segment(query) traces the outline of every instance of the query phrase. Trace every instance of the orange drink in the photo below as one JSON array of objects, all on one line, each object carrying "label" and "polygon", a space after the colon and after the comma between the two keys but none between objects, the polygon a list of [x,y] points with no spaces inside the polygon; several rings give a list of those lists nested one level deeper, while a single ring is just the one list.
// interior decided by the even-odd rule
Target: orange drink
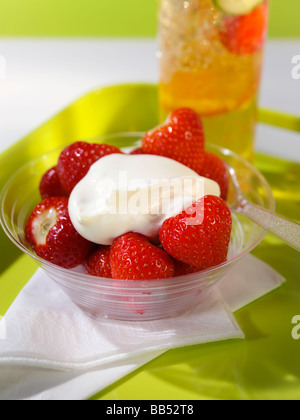
[{"label": "orange drink", "polygon": [[193,108],[203,119],[207,141],[233,150],[251,161],[253,157],[255,145],[254,143],[258,97],[262,67],[264,43],[266,33],[268,9],[267,1],[258,0],[180,0],[160,0],[159,19],[160,69],[159,99],[162,120],[172,110],[183,107]]}]

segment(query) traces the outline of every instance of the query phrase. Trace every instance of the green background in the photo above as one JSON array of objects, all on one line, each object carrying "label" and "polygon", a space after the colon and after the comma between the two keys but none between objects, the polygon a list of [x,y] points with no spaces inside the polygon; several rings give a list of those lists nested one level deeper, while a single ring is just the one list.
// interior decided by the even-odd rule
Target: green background
[{"label": "green background", "polygon": [[[156,33],[156,16],[158,0],[26,0],[11,0],[2,2],[0,18],[0,36],[82,36],[121,37],[153,37]],[[271,7],[269,33],[269,37],[300,37],[300,27],[299,23],[300,9],[300,0],[271,0]]]}]

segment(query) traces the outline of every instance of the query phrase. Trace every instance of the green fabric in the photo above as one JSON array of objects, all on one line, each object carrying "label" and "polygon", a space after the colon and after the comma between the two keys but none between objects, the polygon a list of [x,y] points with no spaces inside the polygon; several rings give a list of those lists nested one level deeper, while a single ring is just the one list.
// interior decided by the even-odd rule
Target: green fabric
[{"label": "green fabric", "polygon": [[[0,36],[89,36],[112,37],[153,37],[156,33],[156,17],[158,0],[115,0],[111,1],[101,0],[42,0],[11,0],[2,3],[0,18]],[[270,27],[270,37],[300,37],[299,17],[300,13],[300,0],[290,0],[286,2],[282,0],[271,0]]]},{"label": "green fabric", "polygon": [[[287,282],[284,286],[237,312],[236,317],[246,335],[246,339],[200,345],[170,351],[93,397],[93,399],[118,400],[146,399],[232,399],[236,400],[253,399],[266,399],[270,400],[283,399],[300,399],[300,368],[299,359],[300,341],[292,338],[292,318],[300,313],[300,258],[298,253],[268,234],[265,239],[252,253],[272,266],[286,278]],[[150,85],[126,85],[102,89],[86,95],[0,156],[0,190],[8,177],[21,163],[57,146],[80,139],[108,133],[124,131],[143,131],[153,127],[158,122],[157,101],[157,87]],[[257,154],[255,164],[263,173],[273,188],[278,212],[293,219],[300,221],[300,165],[269,156]],[[36,265],[29,257],[22,255],[9,241],[0,228],[0,316],[4,315],[20,290],[36,270]]]}]

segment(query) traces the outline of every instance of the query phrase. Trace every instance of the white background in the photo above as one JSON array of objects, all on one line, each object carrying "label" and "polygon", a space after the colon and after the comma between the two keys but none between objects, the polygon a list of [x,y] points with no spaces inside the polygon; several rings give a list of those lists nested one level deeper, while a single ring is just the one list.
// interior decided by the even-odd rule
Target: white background
[{"label": "white background", "polygon": [[[22,138],[79,97],[94,89],[104,86],[127,82],[158,82],[158,65],[156,55],[156,40],[148,39],[54,39],[0,39],[0,65],[6,62],[5,79],[0,68],[0,153],[15,142]],[[300,79],[292,78],[293,57],[300,54],[300,40],[292,41],[269,41],[267,45],[260,100],[260,106],[300,115]],[[267,153],[300,161],[300,135],[286,131],[260,126],[257,135],[257,149]]]}]

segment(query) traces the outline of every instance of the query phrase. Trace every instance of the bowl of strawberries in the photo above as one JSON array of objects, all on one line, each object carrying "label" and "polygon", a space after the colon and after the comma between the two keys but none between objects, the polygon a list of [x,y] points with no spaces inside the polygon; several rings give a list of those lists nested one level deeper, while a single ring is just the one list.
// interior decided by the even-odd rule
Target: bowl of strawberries
[{"label": "bowl of strawberries", "polygon": [[[177,316],[201,303],[210,291],[235,265],[261,242],[267,232],[252,221],[229,208],[234,191],[226,164],[234,167],[244,195],[248,200],[274,211],[274,200],[270,186],[260,172],[241,157],[228,150],[206,143],[201,120],[193,110],[184,108],[172,112],[164,124],[145,133],[118,133],[71,143],[51,151],[27,163],[8,181],[1,194],[1,225],[11,241],[25,253],[33,258],[70,298],[80,308],[91,316],[129,321],[154,320]],[[156,202],[141,213],[130,213],[128,205],[125,212],[111,212],[111,203],[135,198],[135,204],[161,183],[160,176],[164,178],[163,187],[176,180],[182,184],[186,179],[204,183],[205,187],[201,194],[192,187],[184,197],[189,201],[181,200],[182,192],[168,196],[168,209],[164,214],[161,209],[161,198],[166,202],[165,194],[156,195]],[[131,182],[124,197],[124,189],[102,182],[118,178],[121,185],[129,173]],[[142,183],[134,181],[137,173]]]}]

